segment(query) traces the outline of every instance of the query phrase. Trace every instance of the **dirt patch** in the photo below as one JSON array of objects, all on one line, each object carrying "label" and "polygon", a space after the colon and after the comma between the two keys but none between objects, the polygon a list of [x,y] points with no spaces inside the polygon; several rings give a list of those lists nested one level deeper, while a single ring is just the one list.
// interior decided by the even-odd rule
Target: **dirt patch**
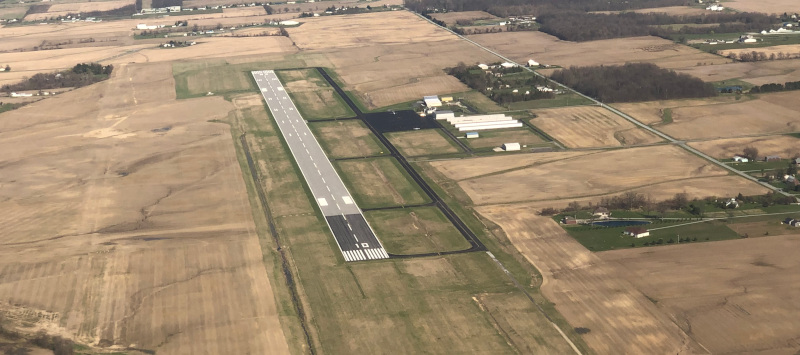
[{"label": "dirt patch", "polygon": [[681,45],[665,39],[650,36],[579,42],[562,41],[555,37],[541,32],[505,32],[501,33],[473,35],[469,38],[518,62],[524,63],[531,59],[544,64],[564,66],[617,65],[626,63],[641,62],[652,63],[664,68],[672,69],[692,67],[700,63],[713,64],[730,63],[730,59],[713,55],[690,47]]},{"label": "dirt patch", "polygon": [[[695,76],[707,82],[714,82],[727,80],[736,78],[757,85],[761,85],[771,83],[784,83],[788,81],[800,81],[800,59],[794,59],[790,60],[784,60],[753,62],[744,63],[740,62],[727,64],[698,66],[679,69],[676,71]],[[763,48],[757,48],[756,51],[760,51]]]},{"label": "dirt patch", "polygon": [[544,279],[541,290],[548,299],[554,302],[556,308],[572,326],[589,329],[582,337],[596,353],[628,353],[632,354],[691,353],[702,352],[701,348],[629,282],[617,276],[614,267],[586,249],[568,235],[556,222],[549,218],[533,216],[529,209],[511,206],[478,207],[478,212],[499,225],[519,252],[540,271]]},{"label": "dirt patch", "polygon": [[743,12],[760,12],[770,14],[780,14],[785,12],[794,13],[800,10],[800,6],[794,0],[734,0],[725,5],[727,6]]},{"label": "dirt patch", "polygon": [[779,155],[785,159],[800,155],[800,139],[793,137],[780,135],[776,136],[724,139],[690,143],[689,145],[709,155],[719,159],[731,159],[734,155],[741,154],[744,148],[751,146],[756,147],[759,151],[759,155]]},{"label": "dirt patch", "polygon": [[428,129],[424,130],[399,132],[394,132],[386,134],[387,138],[398,148],[403,155],[409,157],[427,155],[449,154],[463,152],[453,142],[437,129]]},{"label": "dirt patch", "polygon": [[[600,259],[615,266],[614,274],[630,283],[657,303],[658,309],[670,315],[680,327],[712,353],[792,354],[800,350],[796,338],[800,329],[796,319],[800,318],[800,309],[796,300],[800,295],[800,276],[796,272],[800,261],[791,251],[800,247],[800,234],[653,248],[641,248],[597,253]],[[709,258],[709,255],[726,255],[720,258]]]},{"label": "dirt patch", "polygon": [[634,125],[620,116],[614,114],[607,110],[596,107],[583,106],[578,107],[561,108],[531,111],[538,116],[530,122],[569,148],[604,147],[645,144],[659,142],[660,138]]},{"label": "dirt patch", "polygon": [[[570,199],[585,196],[609,194],[679,181],[682,186],[691,186],[693,179],[706,177],[727,175],[726,171],[677,147],[671,146],[656,146],[600,152],[557,161],[460,180],[459,185],[477,205],[516,202],[530,200]],[[479,169],[483,163],[491,169],[496,162],[488,160],[472,160]],[[442,166],[451,162],[442,162]]]},{"label": "dirt patch", "polygon": [[[0,199],[2,234],[0,240],[0,301],[52,312],[59,316],[47,325],[61,330],[86,343],[137,347],[167,354],[188,353],[289,353],[283,333],[238,162],[227,125],[207,121],[226,118],[233,106],[219,98],[176,101],[170,65],[121,66],[116,68],[110,80],[66,93],[0,115],[0,147],[3,151]],[[123,134],[111,137],[91,136],[87,132],[112,129]]]}]

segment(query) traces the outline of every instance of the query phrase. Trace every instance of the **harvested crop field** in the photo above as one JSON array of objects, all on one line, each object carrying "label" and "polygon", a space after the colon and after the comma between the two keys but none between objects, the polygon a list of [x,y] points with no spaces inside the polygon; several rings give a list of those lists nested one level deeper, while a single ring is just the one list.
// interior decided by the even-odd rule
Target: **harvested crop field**
[{"label": "harvested crop field", "polygon": [[664,39],[648,36],[581,42],[562,41],[551,35],[536,31],[537,32],[512,32],[472,35],[469,38],[518,62],[526,62],[531,58],[540,63],[565,67],[574,66],[609,65],[618,65],[630,62],[643,62],[652,63],[664,68],[671,69],[694,67],[699,63],[715,64],[730,63],[730,59],[714,55]]},{"label": "harvested crop field", "polygon": [[342,120],[340,121],[318,122],[309,125],[320,143],[323,147],[330,158],[341,158],[364,157],[385,154],[387,151],[361,120]]},{"label": "harvested crop field", "polygon": [[393,11],[380,13],[310,18],[301,26],[288,29],[292,40],[302,49],[315,53],[323,51],[339,77],[345,90],[353,91],[368,109],[372,109],[417,99],[427,95],[469,91],[467,87],[457,79],[444,73],[443,68],[457,65],[465,57],[488,61],[495,57],[459,39],[450,33],[433,25],[406,11]]},{"label": "harvested crop field", "polygon": [[[796,271],[800,265],[800,261],[792,251],[800,247],[800,234],[725,241],[721,242],[609,251],[596,254],[603,262],[616,266],[613,273],[631,284],[658,304],[658,309],[670,315],[682,329],[688,332],[712,354],[796,354],[800,349],[796,339],[800,329],[800,308],[797,301],[800,297],[800,275]],[[708,257],[711,255],[725,255],[725,257]],[[781,217],[777,216],[774,223],[778,223]]]},{"label": "harvested crop field", "polygon": [[582,336],[592,350],[599,354],[621,353],[631,354],[701,353],[703,349],[688,336],[628,281],[617,276],[616,268],[590,252],[572,238],[551,218],[532,215],[531,209],[518,206],[488,206],[477,208],[478,212],[500,226],[516,249],[541,272],[543,279],[542,294],[555,302],[555,307],[573,327],[586,328],[590,331]]},{"label": "harvested crop field", "polygon": [[689,145],[709,155],[719,159],[731,159],[734,155],[741,154],[744,148],[751,146],[757,148],[760,156],[773,155],[778,155],[784,158],[791,158],[795,156],[800,156],[800,139],[790,136],[780,135],[775,136],[753,137],[723,139],[689,143]]},{"label": "harvested crop field", "polygon": [[265,264],[272,256],[263,255],[228,124],[208,122],[226,118],[233,105],[219,97],[176,101],[170,64],[117,66],[110,80],[49,98],[0,115],[0,144],[3,173],[0,179],[0,207],[3,211],[0,256],[0,312],[15,314],[25,311],[42,316],[34,320],[37,326],[97,346],[133,347],[162,354],[209,353],[289,353],[289,349]]},{"label": "harvested crop field", "polygon": [[725,5],[728,7],[744,12],[760,12],[770,14],[780,14],[785,12],[794,13],[800,11],[800,6],[795,0],[733,0]]},{"label": "harvested crop field", "polygon": [[83,2],[52,4],[46,12],[29,14],[25,16],[24,21],[34,21],[45,20],[52,17],[65,16],[72,14],[84,13],[94,11],[108,11],[124,7],[130,5],[134,5],[134,1],[130,0],[116,0],[112,1],[101,1]]},{"label": "harvested crop field", "polygon": [[393,132],[385,134],[390,141],[403,155],[407,157],[459,153],[463,151],[457,146],[438,129],[426,129],[422,130],[399,132]]},{"label": "harvested crop field", "polygon": [[592,106],[573,107],[538,110],[532,110],[538,116],[530,121],[534,125],[539,128],[558,141],[571,148],[608,147],[654,143],[661,141],[659,137],[641,128],[637,127],[628,121],[608,110]]},{"label": "harvested crop field", "polygon": [[[790,60],[761,61],[757,62],[741,62],[718,65],[697,66],[679,69],[676,71],[697,77],[707,82],[716,82],[731,79],[739,79],[755,85],[760,85],[772,83],[784,83],[788,81],[800,81],[800,59],[794,59]],[[760,51],[766,48],[759,48],[755,51]]]},{"label": "harvested crop field", "polygon": [[667,6],[669,7],[648,8],[631,10],[621,11],[604,11],[592,12],[595,13],[599,13],[603,14],[616,13],[628,12],[639,13],[663,13],[674,16],[689,15],[696,15],[705,14],[709,12],[703,8],[699,7],[681,6]]},{"label": "harvested crop field", "polygon": [[632,103],[615,103],[610,105],[629,115],[641,122],[648,125],[661,125],[663,123],[664,110],[685,107],[704,106],[720,104],[731,104],[739,102],[734,96],[719,96],[714,98],[696,99],[669,100]]},{"label": "harvested crop field", "polygon": [[[659,126],[661,131],[675,138],[691,140],[725,138],[730,138],[739,136],[777,134],[800,131],[800,117],[797,113],[800,109],[800,103],[797,99],[798,94],[794,92],[780,92],[782,93],[761,94],[751,100],[743,100],[717,104],[716,99],[711,99],[708,105],[694,105],[702,102],[695,100],[690,100],[690,106],[672,108],[672,122]],[[664,102],[643,103],[635,107],[645,112],[644,122],[652,121],[654,111],[676,104],[680,104],[680,100]],[[637,118],[637,113],[625,111]],[[625,106],[619,105],[620,109]]]},{"label": "harvested crop field", "polygon": [[437,20],[445,22],[448,26],[455,25],[457,21],[462,20],[471,20],[494,19],[499,19],[499,18],[486,12],[482,11],[465,11],[461,12],[435,13],[430,15]]},{"label": "harvested crop field", "polygon": [[[713,195],[760,192],[764,190],[760,185],[738,177],[728,177],[726,171],[675,146],[654,146],[597,152],[532,165],[523,165],[518,168],[505,167],[502,160],[495,161],[491,158],[473,159],[457,161],[440,161],[428,163],[450,178],[455,180],[476,205],[564,199],[572,199],[618,193],[633,190],[653,195],[657,199],[671,197],[676,192],[686,190],[698,197]],[[476,171],[487,171],[483,174],[457,180],[449,173],[456,170],[449,165],[461,166],[471,163]],[[723,186],[707,186],[706,180],[712,177],[734,178],[725,182],[742,182]],[[695,182],[712,189],[700,194],[692,188]]]}]

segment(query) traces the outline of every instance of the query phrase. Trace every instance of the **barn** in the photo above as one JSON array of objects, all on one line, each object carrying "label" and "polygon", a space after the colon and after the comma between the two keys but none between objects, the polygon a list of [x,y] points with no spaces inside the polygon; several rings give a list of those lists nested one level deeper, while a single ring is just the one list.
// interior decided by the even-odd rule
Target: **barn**
[{"label": "barn", "polygon": [[506,143],[502,145],[501,148],[506,151],[517,151],[521,150],[521,147],[519,143]]}]

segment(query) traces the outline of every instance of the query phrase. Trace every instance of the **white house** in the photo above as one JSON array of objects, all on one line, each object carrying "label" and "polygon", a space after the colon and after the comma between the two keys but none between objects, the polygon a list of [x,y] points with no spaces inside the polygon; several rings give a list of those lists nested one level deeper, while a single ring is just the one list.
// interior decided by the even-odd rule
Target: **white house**
[{"label": "white house", "polygon": [[485,64],[482,63],[477,65],[480,69],[484,70],[488,70],[489,68],[489,66]]},{"label": "white house", "polygon": [[517,151],[521,150],[521,147],[519,143],[506,143],[502,145],[501,148],[506,151]]},{"label": "white house", "polygon": [[611,213],[610,212],[607,208],[603,207],[597,207],[593,212],[593,216],[594,218],[603,219],[608,219]]},{"label": "white house", "polygon": [[740,162],[745,163],[749,162],[749,159],[741,156],[736,155],[738,156],[734,156],[733,159],[736,162]]},{"label": "white house", "polygon": [[628,227],[624,232],[625,235],[631,236],[635,238],[641,238],[646,237],[650,235],[649,231],[645,228],[641,227]]},{"label": "white house", "polygon": [[537,67],[541,64],[531,59],[529,59],[527,63],[529,67]]}]

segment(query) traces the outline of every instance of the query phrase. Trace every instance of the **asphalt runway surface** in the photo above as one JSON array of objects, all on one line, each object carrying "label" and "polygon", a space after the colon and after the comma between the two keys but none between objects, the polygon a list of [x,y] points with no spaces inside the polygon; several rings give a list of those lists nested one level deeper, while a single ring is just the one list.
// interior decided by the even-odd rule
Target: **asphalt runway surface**
[{"label": "asphalt runway surface", "polygon": [[365,219],[361,210],[356,204],[346,187],[302,117],[273,70],[251,72],[296,162],[329,226],[346,261],[385,259],[389,256]]}]

